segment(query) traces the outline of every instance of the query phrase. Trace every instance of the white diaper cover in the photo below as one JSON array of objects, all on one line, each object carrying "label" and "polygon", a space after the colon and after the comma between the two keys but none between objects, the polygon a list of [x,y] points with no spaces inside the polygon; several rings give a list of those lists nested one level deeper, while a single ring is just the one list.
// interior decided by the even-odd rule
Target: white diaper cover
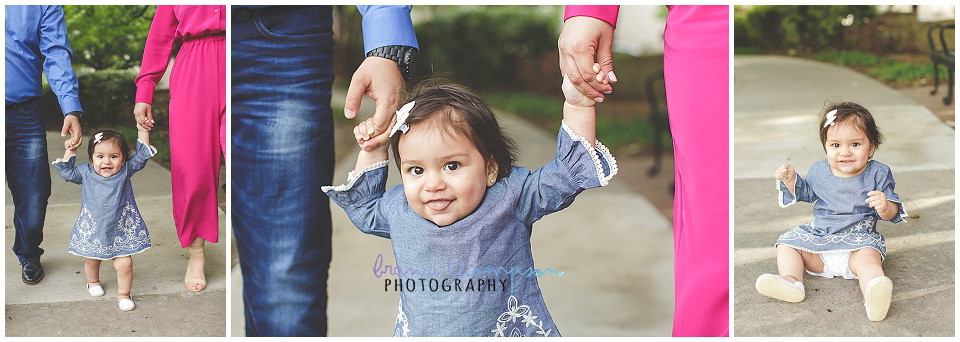
[{"label": "white diaper cover", "polygon": [[842,277],[846,279],[857,279],[857,276],[853,274],[849,268],[849,261],[852,251],[848,251],[844,252],[826,252],[818,254],[822,260],[824,265],[823,273],[818,273],[807,271],[809,274],[828,278],[833,278],[836,276]]}]

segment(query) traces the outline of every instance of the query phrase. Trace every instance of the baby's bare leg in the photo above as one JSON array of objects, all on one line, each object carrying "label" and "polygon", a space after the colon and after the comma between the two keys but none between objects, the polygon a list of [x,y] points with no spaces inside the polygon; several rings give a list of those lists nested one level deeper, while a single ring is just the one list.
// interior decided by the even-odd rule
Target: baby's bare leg
[{"label": "baby's bare leg", "polygon": [[876,250],[872,248],[863,248],[851,253],[848,264],[851,272],[859,278],[859,283],[862,294],[866,292],[866,285],[875,278],[884,275],[882,267],[882,259],[880,253]]},{"label": "baby's bare leg", "polygon": [[101,264],[101,260],[93,259],[89,258],[85,258],[84,269],[87,284],[88,283],[99,283],[99,268]]},{"label": "baby's bare leg", "polygon": [[112,262],[117,273],[118,285],[118,293],[130,293],[132,285],[132,259],[129,255],[124,257],[114,258]]},{"label": "baby's bare leg", "polygon": [[803,281],[803,273],[804,269],[819,273],[823,271],[823,263],[819,256],[813,253],[808,252],[795,249],[786,245],[781,244],[776,246],[777,256],[777,262],[779,275],[790,282]]}]

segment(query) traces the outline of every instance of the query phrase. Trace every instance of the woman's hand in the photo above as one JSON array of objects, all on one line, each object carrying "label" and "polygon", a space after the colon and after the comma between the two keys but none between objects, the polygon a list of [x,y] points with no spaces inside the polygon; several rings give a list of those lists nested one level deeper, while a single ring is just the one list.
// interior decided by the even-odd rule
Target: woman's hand
[{"label": "woman's hand", "polygon": [[[571,83],[580,93],[597,102],[603,102],[604,94],[608,94],[613,91],[610,83],[616,83],[616,78],[613,73],[612,52],[612,46],[613,26],[599,19],[582,16],[565,19],[558,42],[561,74],[569,78]],[[594,63],[599,63],[601,70],[593,71]],[[610,77],[597,77],[601,75]]]},{"label": "woman's hand", "polygon": [[137,102],[133,110],[138,126],[142,126],[148,130],[152,129],[154,122],[152,115],[152,105],[147,103],[141,102]]}]

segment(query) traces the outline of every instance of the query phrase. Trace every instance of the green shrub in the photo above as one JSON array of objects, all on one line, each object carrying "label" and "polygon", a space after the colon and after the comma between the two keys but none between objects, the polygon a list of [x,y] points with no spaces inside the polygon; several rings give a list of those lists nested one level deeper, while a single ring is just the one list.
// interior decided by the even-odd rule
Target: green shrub
[{"label": "green shrub", "polygon": [[538,58],[549,55],[556,55],[560,21],[553,10],[543,12],[542,7],[526,6],[486,6],[437,16],[415,26],[420,47],[417,70],[418,76],[455,71],[457,79],[462,79],[476,88],[493,89],[516,89],[516,77],[527,68],[539,68]]},{"label": "green shrub", "polygon": [[87,66],[97,70],[114,69],[125,69],[139,65],[143,54],[143,49],[156,6],[133,6],[73,5],[63,7],[65,21],[68,29],[70,43],[74,53],[73,58],[74,66]]},{"label": "green shrub", "polygon": [[[748,38],[759,46],[772,50],[792,50],[804,53],[811,53],[826,48],[839,46],[844,41],[844,35],[852,32],[854,27],[867,21],[875,15],[875,10],[873,6],[797,6],[756,6],[747,11],[744,23]],[[841,22],[849,16],[852,20],[846,27]]]},{"label": "green shrub", "polygon": [[[84,117],[81,123],[83,131],[87,133],[97,129],[110,128],[123,132],[132,141],[136,136],[135,119],[132,113],[135,102],[136,87],[134,81],[137,73],[131,70],[104,70],[78,74],[79,92],[79,99],[84,111]],[[166,140],[168,120],[169,92],[164,90],[155,92],[153,99],[153,115],[155,122],[155,127],[151,134],[151,139],[158,136],[156,146],[162,155],[157,160],[168,159],[168,146]],[[62,127],[63,116],[55,94],[51,91],[48,85],[44,83],[44,93],[41,99],[44,107],[45,125],[47,130],[59,131]]]},{"label": "green shrub", "polygon": [[823,53],[817,56],[817,59],[830,62],[841,65],[848,66],[855,66],[870,67],[878,65],[881,61],[880,57],[874,54],[865,52],[857,51],[842,50],[840,51],[832,51]]}]

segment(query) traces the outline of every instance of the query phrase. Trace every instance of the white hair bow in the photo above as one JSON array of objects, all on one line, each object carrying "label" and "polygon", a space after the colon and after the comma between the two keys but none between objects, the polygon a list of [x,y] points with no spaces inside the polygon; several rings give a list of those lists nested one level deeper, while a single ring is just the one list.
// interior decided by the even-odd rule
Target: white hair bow
[{"label": "white hair bow", "polygon": [[101,142],[101,140],[103,136],[103,132],[100,132],[95,135],[94,144]]},{"label": "white hair bow", "polygon": [[834,109],[826,114],[826,120],[824,124],[823,128],[825,128],[829,126],[833,126],[835,123],[837,111],[838,110]]},{"label": "white hair bow", "polygon": [[406,123],[408,117],[415,104],[415,101],[411,101],[405,105],[400,108],[396,113],[396,122],[389,135],[391,138],[397,131],[401,131],[401,134],[406,133],[409,127]]}]

